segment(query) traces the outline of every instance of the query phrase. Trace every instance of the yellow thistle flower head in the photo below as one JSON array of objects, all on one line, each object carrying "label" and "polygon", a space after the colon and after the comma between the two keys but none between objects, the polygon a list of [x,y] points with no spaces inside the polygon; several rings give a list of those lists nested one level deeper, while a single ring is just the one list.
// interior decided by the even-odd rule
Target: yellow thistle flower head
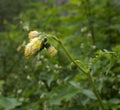
[{"label": "yellow thistle flower head", "polygon": [[24,54],[27,58],[28,57],[32,56],[32,46],[33,44],[32,43],[28,43],[25,48]]},{"label": "yellow thistle flower head", "polygon": [[39,34],[39,32],[37,31],[30,31],[28,35],[28,38],[31,39],[32,39],[38,36]]},{"label": "yellow thistle flower head", "polygon": [[55,56],[57,53],[57,51],[54,46],[50,46],[49,48],[48,46],[48,52],[50,56]]},{"label": "yellow thistle flower head", "polygon": [[38,38],[35,38],[31,40],[31,43],[33,43],[33,47],[32,45],[34,51],[37,51],[41,49],[42,45],[42,41]]},{"label": "yellow thistle flower head", "polygon": [[30,57],[34,55],[41,49],[42,45],[42,41],[40,40],[38,39],[40,38],[33,38],[30,43],[27,44],[25,48],[25,52],[24,53],[26,57]]}]

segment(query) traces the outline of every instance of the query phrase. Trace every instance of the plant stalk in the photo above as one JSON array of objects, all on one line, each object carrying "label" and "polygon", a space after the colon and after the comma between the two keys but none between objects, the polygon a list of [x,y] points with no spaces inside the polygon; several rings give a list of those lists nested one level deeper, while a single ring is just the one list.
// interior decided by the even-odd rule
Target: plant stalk
[{"label": "plant stalk", "polygon": [[78,67],[81,71],[87,75],[87,71],[80,66],[71,56],[70,54],[64,46],[62,42],[57,38],[55,36],[51,37],[58,42],[61,46],[70,60]]},{"label": "plant stalk", "polygon": [[102,100],[96,88],[92,78],[90,74],[90,71],[88,70],[86,70],[79,65],[75,60],[75,58],[74,60],[68,51],[64,46],[63,44],[57,37],[53,36],[51,37],[58,42],[61,46],[68,57],[79,69],[80,70],[85,74],[86,74],[89,80],[90,84],[92,87],[93,91],[95,94],[100,105],[101,109],[102,110],[104,110],[104,106],[103,105]]},{"label": "plant stalk", "polygon": [[86,74],[88,75],[89,81],[92,87],[93,91],[95,94],[100,105],[101,109],[102,110],[104,110],[104,106],[103,105],[102,100],[96,88],[93,80],[91,75],[89,74],[91,73]]}]

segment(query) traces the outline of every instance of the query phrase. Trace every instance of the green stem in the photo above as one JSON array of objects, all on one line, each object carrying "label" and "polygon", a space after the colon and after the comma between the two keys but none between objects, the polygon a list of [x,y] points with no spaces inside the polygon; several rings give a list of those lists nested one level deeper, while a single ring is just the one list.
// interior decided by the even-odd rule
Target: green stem
[{"label": "green stem", "polygon": [[62,42],[57,38],[55,36],[51,37],[58,42],[61,46],[70,60],[80,69],[83,73],[87,74],[87,71],[80,66],[71,56],[67,50],[64,46]]},{"label": "green stem", "polygon": [[93,91],[95,94],[99,103],[102,110],[104,110],[104,106],[103,105],[102,100],[96,88],[92,78],[90,74],[90,71],[87,70],[87,71],[78,64],[72,57],[68,51],[64,46],[63,44],[57,37],[53,36],[51,37],[58,42],[61,46],[70,60],[76,65],[79,69],[80,70],[85,74],[86,74],[92,87]]},{"label": "green stem", "polygon": [[66,54],[73,63],[84,73],[87,74],[87,71],[80,66],[70,55],[68,51],[66,49],[62,43],[61,42],[61,47],[62,47]]},{"label": "green stem", "polygon": [[97,98],[102,110],[104,110],[104,106],[103,105],[102,100],[96,88],[93,80],[91,74],[90,76],[90,72],[88,75],[89,81],[92,87],[93,91],[95,94]]}]

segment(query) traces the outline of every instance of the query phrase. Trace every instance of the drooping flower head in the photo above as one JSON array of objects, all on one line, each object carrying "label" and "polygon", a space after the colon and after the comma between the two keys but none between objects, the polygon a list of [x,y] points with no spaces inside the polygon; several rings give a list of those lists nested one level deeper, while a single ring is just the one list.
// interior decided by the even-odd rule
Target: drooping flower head
[{"label": "drooping flower head", "polygon": [[47,47],[49,48],[47,49],[50,56],[55,56],[57,53],[57,51],[54,46],[49,46],[51,47]]},{"label": "drooping flower head", "polygon": [[30,43],[27,44],[25,48],[25,52],[24,53],[26,57],[29,57],[35,55],[42,47],[42,41],[38,38],[34,38],[32,39],[31,39]]},{"label": "drooping flower head", "polygon": [[33,39],[29,42],[33,43],[33,49],[38,50],[40,49],[42,45],[42,41],[38,38],[35,38]]},{"label": "drooping flower head", "polygon": [[37,31],[30,31],[28,35],[28,38],[31,39],[32,39],[38,36],[39,34],[39,32]]}]

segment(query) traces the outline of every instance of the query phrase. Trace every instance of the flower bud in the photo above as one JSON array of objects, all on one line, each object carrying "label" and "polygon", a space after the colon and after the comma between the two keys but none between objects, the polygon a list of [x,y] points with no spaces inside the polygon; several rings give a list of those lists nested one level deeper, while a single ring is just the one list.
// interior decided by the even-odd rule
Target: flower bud
[{"label": "flower bud", "polygon": [[32,39],[38,36],[39,34],[39,32],[35,31],[30,31],[28,35],[29,39]]},{"label": "flower bud", "polygon": [[56,51],[55,47],[51,46],[49,48],[48,46],[48,50],[47,48],[49,54],[51,55],[49,56],[55,56],[57,53],[57,49]]},{"label": "flower bud", "polygon": [[21,49],[25,46],[25,41],[23,41],[23,43],[16,48],[18,49],[16,49],[18,52],[22,50]]},{"label": "flower bud", "polygon": [[22,48],[22,47],[23,46],[19,45],[16,50],[19,52]]},{"label": "flower bud", "polygon": [[70,65],[70,69],[72,70],[76,70],[77,68],[77,66],[72,62]]}]

